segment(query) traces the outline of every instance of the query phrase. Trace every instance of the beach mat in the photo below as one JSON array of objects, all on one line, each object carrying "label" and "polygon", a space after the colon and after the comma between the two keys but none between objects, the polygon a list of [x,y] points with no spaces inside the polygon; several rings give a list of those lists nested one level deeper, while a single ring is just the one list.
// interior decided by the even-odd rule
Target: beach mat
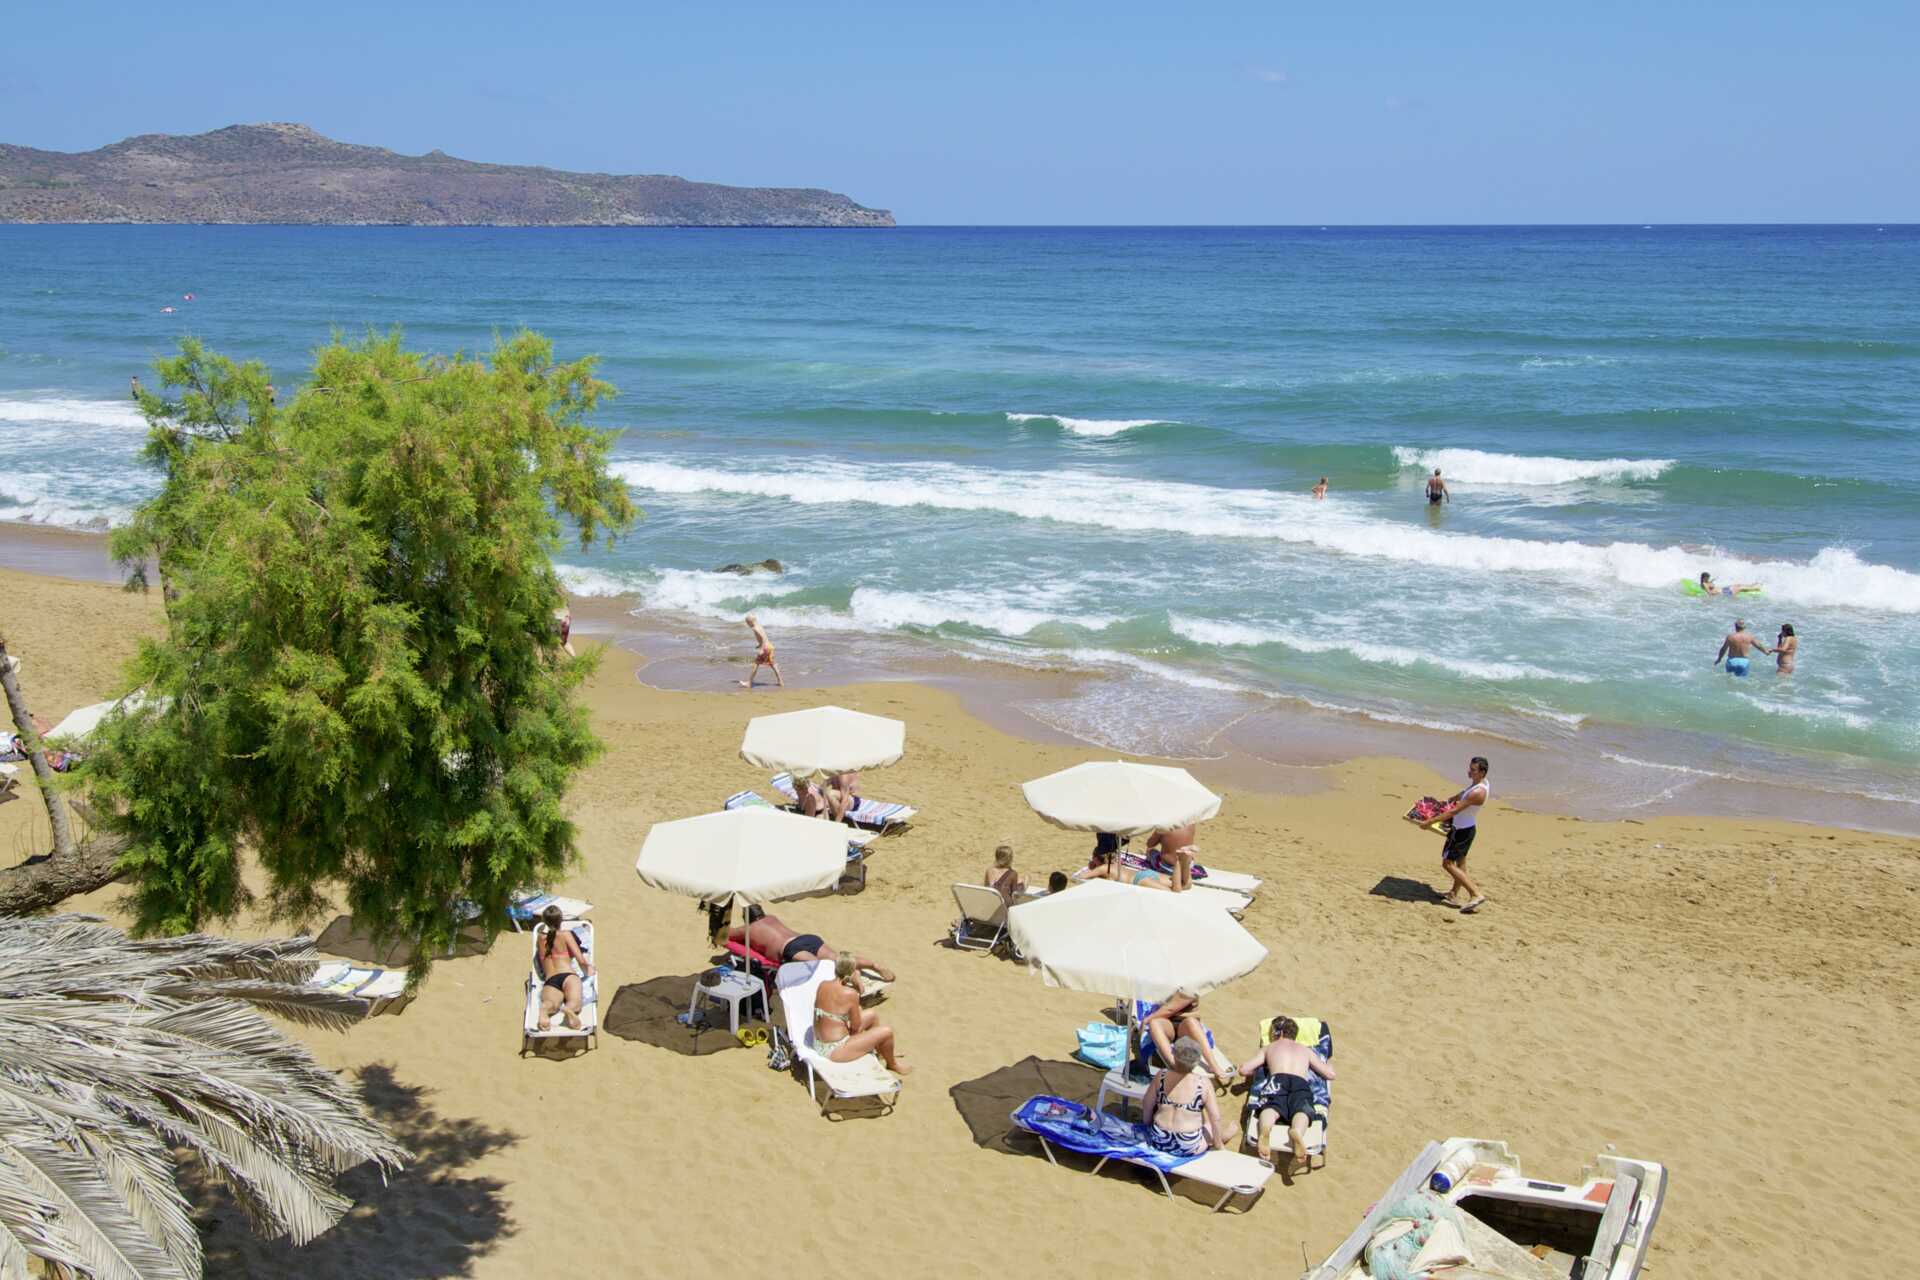
[{"label": "beach mat", "polygon": [[[388,968],[403,968],[410,964],[415,952],[413,943],[402,940],[381,944],[376,942],[370,932],[357,926],[352,916],[340,915],[328,924],[315,941],[315,948],[322,953]],[[451,953],[443,953],[435,959],[462,958],[482,954],[489,950],[492,942],[476,922],[462,930]]]},{"label": "beach mat", "polygon": [[[681,976],[665,976],[620,986],[602,1015],[601,1028],[605,1033],[688,1056],[701,1056],[743,1047],[727,1029],[725,1005],[705,1004],[702,1011],[717,1022],[716,1027],[697,1020],[691,1027],[677,1020],[685,1013],[700,973]],[[759,1020],[757,999],[753,1018],[747,1020],[744,1004],[742,1027],[765,1024]],[[754,1051],[766,1054],[764,1045]]]},{"label": "beach mat", "polygon": [[1031,1155],[1031,1139],[1023,1139],[1026,1145],[1016,1146],[1008,1139],[1015,1131],[1010,1114],[1036,1095],[1051,1095],[1091,1106],[1098,1093],[1103,1072],[1083,1064],[1064,1060],[1044,1060],[1033,1055],[978,1078],[953,1085],[948,1092],[977,1146],[1010,1154]]}]

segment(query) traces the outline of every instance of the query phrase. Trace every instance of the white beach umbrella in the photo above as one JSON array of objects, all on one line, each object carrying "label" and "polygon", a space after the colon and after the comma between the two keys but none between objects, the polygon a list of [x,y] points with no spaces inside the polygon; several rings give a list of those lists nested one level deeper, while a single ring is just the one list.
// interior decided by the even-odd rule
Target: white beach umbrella
[{"label": "white beach umbrella", "polygon": [[833,888],[844,873],[847,860],[847,829],[840,825],[764,807],[750,807],[655,824],[646,837],[636,863],[637,874],[649,886],[711,902],[728,901],[758,904],[811,891]]},{"label": "white beach umbrella", "polygon": [[1181,988],[1198,997],[1252,971],[1267,957],[1267,949],[1231,917],[1210,891],[1161,892],[1108,881],[1092,881],[1010,908],[1007,919],[1014,946],[1049,985],[1136,1000],[1163,1001]]},{"label": "white beach umbrella", "polygon": [[905,750],[904,722],[829,705],[800,711],[756,717],[749,721],[740,751],[743,760],[760,767],[786,771],[803,779],[832,773],[877,768],[899,761]]},{"label": "white beach umbrella", "polygon": [[166,699],[152,700],[142,691],[138,690],[119,700],[103,702],[76,709],[50,730],[43,737],[49,740],[64,740],[77,743],[91,735],[108,716],[117,711],[131,713],[151,704],[163,710],[170,700]]},{"label": "white beach umbrella", "polygon": [[1184,768],[1138,764],[1120,761],[1088,762],[1021,785],[1028,804],[1047,822],[1064,829],[1132,836],[1173,829],[1214,817],[1222,799],[1195,780]]}]

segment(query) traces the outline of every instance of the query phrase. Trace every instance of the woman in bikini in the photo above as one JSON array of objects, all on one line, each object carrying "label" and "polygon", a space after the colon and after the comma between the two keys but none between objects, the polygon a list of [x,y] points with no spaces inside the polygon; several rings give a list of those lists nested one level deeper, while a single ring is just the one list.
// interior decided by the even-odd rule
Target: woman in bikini
[{"label": "woman in bikini", "polygon": [[1786,676],[1793,674],[1797,652],[1797,636],[1791,623],[1780,626],[1774,650],[1777,665],[1776,676]]},{"label": "woman in bikini", "polygon": [[983,884],[999,892],[1004,901],[1009,903],[1026,888],[1013,864],[1014,851],[1010,844],[1002,844],[996,848],[993,865],[984,873]]},{"label": "woman in bikini", "polygon": [[1209,1074],[1202,1067],[1204,1054],[1200,1043],[1184,1035],[1172,1045],[1172,1065],[1154,1077],[1142,1101],[1142,1115],[1148,1119],[1147,1139],[1155,1149],[1172,1156],[1198,1157],[1211,1149],[1224,1149],[1237,1129],[1237,1124],[1230,1133],[1223,1121]]},{"label": "woman in bikini", "polygon": [[536,959],[543,981],[540,997],[541,1013],[537,1024],[540,1031],[550,1030],[554,1012],[562,1012],[564,1024],[569,1029],[581,1029],[579,1014],[583,998],[582,978],[595,974],[595,966],[586,959],[572,930],[565,928],[563,914],[558,905],[549,905],[541,915],[542,932],[536,951]]},{"label": "woman in bikini", "polygon": [[1168,891],[1171,887],[1161,875],[1149,869],[1129,867],[1122,862],[1120,856],[1121,843],[1119,837],[1109,833],[1098,833],[1095,847],[1086,868],[1079,874],[1082,880],[1106,879],[1148,889]]},{"label": "woman in bikini", "polygon": [[[1177,1039],[1189,1039],[1202,1047],[1208,1044],[1209,1030],[1199,1017],[1200,1003],[1198,996],[1177,988],[1174,993],[1146,1016],[1144,1029],[1152,1043],[1162,1064],[1170,1065],[1175,1061],[1174,1050]],[[1224,1087],[1236,1074],[1237,1068],[1216,1049],[1209,1054],[1203,1047],[1203,1061],[1210,1057],[1209,1068]]]},{"label": "woman in bikini", "polygon": [[879,1054],[888,1070],[902,1076],[911,1070],[897,1056],[893,1028],[879,1022],[877,1013],[861,1008],[856,957],[842,952],[834,959],[834,977],[817,987],[813,1027],[814,1049],[833,1062],[851,1062],[869,1053]]}]

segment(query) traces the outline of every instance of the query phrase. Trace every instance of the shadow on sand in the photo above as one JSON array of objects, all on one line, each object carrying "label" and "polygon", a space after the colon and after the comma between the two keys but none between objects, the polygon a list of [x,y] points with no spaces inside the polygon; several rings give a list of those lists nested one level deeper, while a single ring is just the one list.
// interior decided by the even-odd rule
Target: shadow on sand
[{"label": "shadow on sand", "polygon": [[505,1184],[493,1178],[462,1176],[462,1170],[518,1140],[516,1135],[469,1120],[443,1118],[426,1102],[424,1089],[399,1084],[389,1067],[374,1064],[358,1072],[359,1087],[370,1112],[411,1155],[408,1165],[383,1186],[379,1173],[364,1165],[341,1176],[337,1187],[356,1204],[337,1225],[301,1249],[285,1241],[264,1241],[253,1233],[244,1210],[218,1185],[187,1174],[189,1198],[201,1207],[197,1215],[205,1249],[205,1277],[218,1280],[311,1274],[350,1275],[366,1280],[439,1280],[472,1275],[474,1263],[513,1231],[500,1194]]},{"label": "shadow on sand", "polygon": [[1391,875],[1385,876],[1369,891],[1371,896],[1387,898],[1395,901],[1426,904],[1438,903],[1442,897],[1430,885],[1422,881]]}]

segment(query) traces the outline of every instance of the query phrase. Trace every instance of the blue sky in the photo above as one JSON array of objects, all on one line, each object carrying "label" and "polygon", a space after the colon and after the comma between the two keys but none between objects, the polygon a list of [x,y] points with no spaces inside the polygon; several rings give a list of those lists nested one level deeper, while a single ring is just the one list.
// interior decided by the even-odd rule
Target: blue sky
[{"label": "blue sky", "polygon": [[1383,0],[1367,5],[1052,3],[889,4],[399,3],[111,5],[77,1],[21,7],[9,17],[0,95],[0,141],[79,151],[142,132],[196,132],[247,120],[297,120],[343,140],[492,161],[767,185],[826,186],[915,224],[1920,221],[1919,5],[1909,3],[1482,3],[1451,6]]}]

